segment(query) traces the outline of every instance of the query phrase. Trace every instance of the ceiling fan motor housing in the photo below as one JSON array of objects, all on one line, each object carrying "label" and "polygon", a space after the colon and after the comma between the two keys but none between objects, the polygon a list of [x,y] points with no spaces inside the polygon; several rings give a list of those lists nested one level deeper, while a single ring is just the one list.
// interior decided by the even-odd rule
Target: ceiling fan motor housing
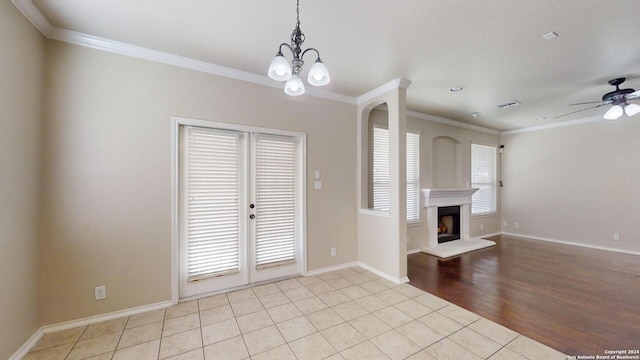
[{"label": "ceiling fan motor housing", "polygon": [[630,88],[626,89],[619,89],[619,85],[623,83],[627,79],[623,78],[616,78],[618,79],[613,79],[608,82],[611,86],[616,86],[616,90],[605,94],[602,98],[602,102],[609,102],[615,105],[623,103],[626,101],[626,94],[630,94],[635,92],[635,90]]}]

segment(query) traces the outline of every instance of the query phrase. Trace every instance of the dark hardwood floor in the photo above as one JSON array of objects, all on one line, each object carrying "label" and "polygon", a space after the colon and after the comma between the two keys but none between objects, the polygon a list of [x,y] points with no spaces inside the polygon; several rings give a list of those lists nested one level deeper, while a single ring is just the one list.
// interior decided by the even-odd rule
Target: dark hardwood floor
[{"label": "dark hardwood floor", "polygon": [[424,253],[408,255],[408,273],[410,284],[440,297],[484,317],[567,354],[574,355],[603,355],[605,350],[640,350],[640,256],[505,236],[496,236],[488,239],[496,241],[496,246],[444,260]]}]

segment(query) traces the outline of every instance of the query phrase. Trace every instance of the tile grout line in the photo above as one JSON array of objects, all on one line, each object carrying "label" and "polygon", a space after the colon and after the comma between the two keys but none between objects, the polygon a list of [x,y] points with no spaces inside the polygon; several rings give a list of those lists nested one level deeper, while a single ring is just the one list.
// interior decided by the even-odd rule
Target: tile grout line
[{"label": "tile grout line", "polygon": [[204,342],[203,329],[201,317],[200,300],[201,299],[196,299],[198,320],[200,336],[202,347],[201,345],[202,354],[202,358],[205,359],[205,355],[204,346],[205,348]]},{"label": "tile grout line", "polygon": [[[113,360],[114,357],[120,343],[124,334],[124,332],[129,321],[131,316],[128,316],[127,318],[120,334],[120,336],[114,350],[113,351],[111,358]],[[158,350],[159,352],[159,347]]]},{"label": "tile grout line", "polygon": [[158,354],[157,358],[160,359],[161,352],[163,340],[163,336],[166,318],[167,311],[166,308],[163,312],[162,326],[160,334],[160,342],[159,347]]},{"label": "tile grout line", "polygon": [[74,344],[65,357],[65,359],[68,359],[69,356],[75,348],[77,344],[80,340],[87,330],[89,326],[90,325],[85,325],[85,328],[80,335],[76,340],[74,343]]}]

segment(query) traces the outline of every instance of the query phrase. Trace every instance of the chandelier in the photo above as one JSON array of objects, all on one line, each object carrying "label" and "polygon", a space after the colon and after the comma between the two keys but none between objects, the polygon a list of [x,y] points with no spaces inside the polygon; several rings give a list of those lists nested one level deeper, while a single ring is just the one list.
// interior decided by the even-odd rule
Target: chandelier
[{"label": "chandelier", "polygon": [[[281,44],[275,57],[269,66],[268,75],[271,79],[279,81],[286,81],[284,91],[288,96],[298,96],[305,93],[305,86],[299,76],[304,62],[302,59],[307,52],[314,51],[317,55],[317,59],[309,71],[307,81],[310,85],[317,86],[324,86],[330,82],[330,77],[327,69],[320,57],[318,50],[314,48],[308,48],[303,51],[301,46],[305,39],[305,36],[300,29],[299,10],[299,0],[297,0],[297,20],[296,25],[291,35],[291,45],[284,43]],[[282,51],[283,47],[287,48],[291,51],[293,58],[290,66]]]}]

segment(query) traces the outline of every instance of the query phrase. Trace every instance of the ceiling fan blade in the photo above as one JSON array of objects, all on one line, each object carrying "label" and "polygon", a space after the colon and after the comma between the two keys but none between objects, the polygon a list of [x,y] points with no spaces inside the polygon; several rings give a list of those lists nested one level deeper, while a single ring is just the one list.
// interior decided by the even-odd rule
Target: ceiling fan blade
[{"label": "ceiling fan blade", "polygon": [[601,103],[601,101],[594,101],[590,102],[585,102],[569,104],[569,106],[582,105],[594,104]]},{"label": "ceiling fan blade", "polygon": [[625,99],[629,100],[639,98],[640,96],[640,90],[626,95],[625,98]]},{"label": "ceiling fan blade", "polygon": [[606,103],[603,103],[590,107],[575,111],[558,116],[554,117],[554,119],[560,118],[563,117],[577,113],[588,110],[600,107],[608,104]]}]

